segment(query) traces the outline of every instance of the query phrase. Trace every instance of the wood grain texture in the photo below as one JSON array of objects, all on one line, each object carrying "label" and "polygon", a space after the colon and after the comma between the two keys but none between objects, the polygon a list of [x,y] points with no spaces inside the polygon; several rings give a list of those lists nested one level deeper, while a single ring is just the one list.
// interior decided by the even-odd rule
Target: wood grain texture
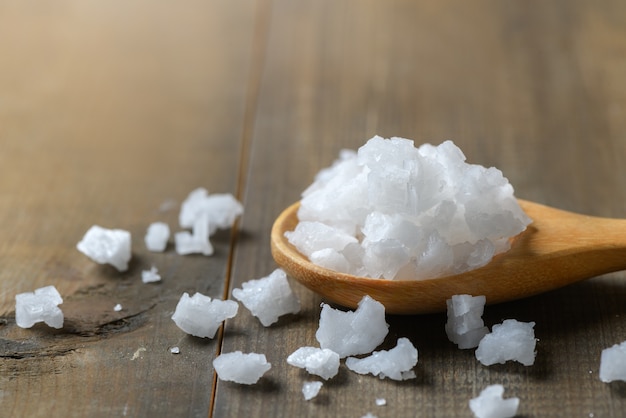
[{"label": "wood grain texture", "polygon": [[[221,298],[224,293],[230,253],[230,234],[220,234],[214,241],[214,257],[177,256],[171,243],[166,253],[149,253],[142,242],[148,224],[158,220],[168,222],[173,232],[178,231],[178,204],[196,187],[207,187],[210,191],[236,193],[251,61],[255,3],[185,1],[176,6],[165,2],[38,1],[0,4],[0,229],[4,237],[0,246],[0,297],[2,356],[0,363],[0,399],[3,416],[22,417],[53,416],[99,417],[122,416],[206,416],[210,408],[213,376],[210,364],[220,343],[189,338],[169,319],[182,292],[199,292]],[[129,230],[133,237],[133,259],[129,271],[121,275],[108,266],[98,266],[76,250],[75,245],[92,224]],[[15,294],[53,283],[64,297],[65,329],[53,333],[43,325],[26,330],[16,328],[13,316]],[[154,264],[164,277],[160,284],[143,285],[140,272]],[[171,355],[168,347],[179,345],[182,354]],[[161,211],[162,203],[176,202],[172,210]],[[124,306],[121,312],[112,311],[117,302]]]},{"label": "wood grain texture", "polygon": [[[0,408],[8,416],[104,416],[282,417],[315,416],[359,417],[369,412],[381,417],[471,417],[467,402],[488,384],[503,383],[506,396],[520,397],[520,416],[562,416],[622,417],[626,408],[626,388],[622,383],[603,384],[598,378],[600,350],[626,339],[626,275],[618,272],[527,299],[488,307],[483,318],[489,327],[508,318],[536,322],[537,362],[531,368],[512,363],[484,368],[469,350],[459,351],[444,335],[445,314],[387,318],[391,331],[382,348],[391,348],[399,337],[409,337],[421,353],[415,380],[399,383],[351,373],[343,366],[315,400],[305,402],[300,391],[303,382],[314,378],[284,362],[299,346],[314,345],[321,298],[292,281],[303,310],[266,329],[244,309],[211,341],[186,337],[169,319],[181,293],[199,291],[214,297],[227,296],[244,281],[267,275],[275,268],[268,241],[273,220],[343,148],[355,149],[373,135],[409,137],[420,143],[454,139],[471,162],[500,167],[523,198],[580,213],[626,219],[626,7],[621,1],[513,1],[303,0],[119,1],[32,1],[0,4],[0,332]],[[216,192],[233,192],[244,201],[245,214],[234,233],[216,236],[214,257],[180,257],[170,248],[162,255],[145,251],[141,239],[149,222],[164,219],[176,231],[178,210],[158,211],[169,198],[178,202],[199,185]],[[93,263],[74,249],[78,240],[93,223],[128,229],[133,233],[133,264],[125,275]],[[14,294],[54,283],[65,299],[66,327],[58,332],[41,325],[24,331],[14,325]],[[273,367],[256,386],[241,386],[216,380],[210,363],[218,352],[237,351],[265,353]],[[163,283],[148,287],[139,281],[140,272],[154,263],[164,275]],[[387,407],[375,407],[376,397],[387,398]],[[167,350],[174,344],[182,349],[177,357]],[[118,301],[125,307],[119,314],[111,310]]]}]

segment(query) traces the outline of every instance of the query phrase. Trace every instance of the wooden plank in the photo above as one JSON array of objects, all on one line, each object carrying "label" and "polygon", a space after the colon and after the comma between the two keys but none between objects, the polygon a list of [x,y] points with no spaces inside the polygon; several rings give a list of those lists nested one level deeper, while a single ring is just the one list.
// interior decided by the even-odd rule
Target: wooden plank
[{"label": "wooden plank", "polygon": [[[216,249],[214,257],[176,255],[172,244],[164,254],[148,253],[142,241],[149,222],[164,220],[177,232],[178,204],[197,186],[216,192],[236,193],[255,18],[255,1],[109,2],[68,0],[55,2],[13,2],[0,4],[0,227],[3,237],[0,247],[0,353],[0,400],[2,415],[18,417],[55,416],[206,416],[211,406],[213,373],[209,366],[219,343],[186,337],[169,319],[182,293],[198,291],[217,298],[223,295],[230,250],[229,233],[220,234],[213,242]],[[109,267],[97,266],[74,248],[91,224],[127,229],[133,234],[133,261],[128,272],[120,274]],[[40,325],[28,330],[16,328],[13,316],[15,294],[53,283],[64,297],[65,328],[57,332]],[[141,270],[156,265],[164,278],[160,284],[142,285]],[[182,354],[171,355],[168,347],[179,345]],[[161,205],[173,201],[174,207],[164,211]],[[121,312],[112,311],[116,302],[124,306]]]},{"label": "wooden plank", "polygon": [[[246,211],[235,257],[232,288],[249,279],[265,276],[275,268],[267,245],[272,221],[311,181],[314,174],[335,159],[340,148],[356,148],[373,135],[411,137],[419,143],[454,139],[472,162],[500,167],[522,197],[594,215],[625,217],[624,160],[626,143],[623,136],[625,86],[623,77],[626,31],[622,4],[614,2],[590,5],[580,2],[408,2],[404,1],[308,2],[276,0],[273,4],[245,195]],[[301,300],[302,312],[266,329],[246,311],[227,323],[222,353],[237,350],[265,353],[273,367],[258,385],[250,387],[218,382],[214,416],[332,416],[359,417],[370,411],[380,417],[420,416],[435,417],[471,416],[467,402],[489,384],[503,383],[507,395],[521,398],[520,416],[621,416],[626,407],[622,384],[603,384],[598,378],[600,350],[626,338],[624,273],[597,278],[534,298],[487,308],[484,320],[489,327],[507,318],[536,322],[537,362],[532,368],[513,363],[488,367],[478,364],[472,350],[459,350],[448,341],[443,330],[446,314],[387,318],[391,328],[385,347],[393,346],[397,338],[408,336],[420,351],[417,379],[400,383],[354,374],[342,366],[339,376],[326,383],[318,398],[307,403],[300,392],[302,382],[316,378],[286,364],[285,357],[302,345],[318,346],[315,335],[321,299],[292,281],[293,287]],[[386,407],[375,407],[377,397],[386,398]]]}]

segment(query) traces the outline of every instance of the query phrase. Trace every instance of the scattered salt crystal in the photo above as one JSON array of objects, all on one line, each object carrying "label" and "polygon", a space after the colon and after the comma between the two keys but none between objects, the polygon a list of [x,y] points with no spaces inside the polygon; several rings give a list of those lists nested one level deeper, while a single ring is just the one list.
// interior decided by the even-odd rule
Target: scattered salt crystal
[{"label": "scattered salt crystal", "polygon": [[232,293],[233,297],[241,302],[253,315],[259,319],[263,326],[269,326],[277,321],[280,316],[287,314],[294,314],[300,312],[300,303],[298,299],[292,291],[289,285],[286,274],[282,269],[276,269],[268,276],[260,279],[252,280],[243,283],[241,288],[233,289]]},{"label": "scattered salt crystal", "polygon": [[375,403],[378,406],[386,406],[387,403],[385,398],[376,398]]},{"label": "scattered salt crystal", "polygon": [[341,358],[349,356],[369,353],[383,342],[388,332],[388,325],[385,321],[385,310],[383,305],[368,296],[364,296],[358,305],[357,310],[344,312],[333,308],[326,304],[322,304],[319,326],[316,332],[316,337],[322,348],[326,348],[338,353]]},{"label": "scattered salt crystal", "polygon": [[210,226],[209,215],[206,213],[200,213],[193,223],[192,227],[193,229],[191,234],[189,231],[183,231],[175,233],[175,245],[177,253],[183,255],[198,253],[200,253],[208,256],[213,254],[214,249],[209,239],[209,230]]},{"label": "scattered salt crystal", "polygon": [[207,214],[210,226],[209,235],[212,235],[218,229],[225,229],[231,227],[236,218],[240,216],[243,212],[243,206],[230,194],[213,194],[209,195],[207,190],[203,188],[199,188],[192,191],[181,205],[181,210],[179,216],[179,223],[182,228],[192,228],[196,219],[203,214]]},{"label": "scattered salt crystal", "polygon": [[170,348],[170,353],[175,354],[179,354],[180,352],[180,348],[177,346],[175,346]]},{"label": "scattered salt crystal", "polygon": [[232,318],[237,314],[238,309],[238,305],[235,301],[214,299],[196,292],[191,298],[185,291],[178,303],[172,319],[180,329],[194,336],[208,338],[213,338],[220,325],[225,319]]},{"label": "scattered salt crystal", "polygon": [[418,351],[407,338],[399,338],[397,344],[397,346],[390,350],[375,351],[369,356],[361,359],[354,357],[348,357],[345,363],[348,368],[353,371],[360,374],[372,374],[382,379],[387,377],[394,380],[404,380],[416,378],[413,368],[417,363],[418,359]]},{"label": "scattered salt crystal", "polygon": [[164,251],[167,245],[167,242],[170,236],[170,229],[167,223],[160,222],[155,222],[150,224],[148,228],[144,239],[146,246],[148,250],[156,252],[160,252]]},{"label": "scattered salt crystal", "polygon": [[161,280],[161,276],[159,275],[158,270],[155,266],[152,266],[150,270],[146,270],[142,271],[142,282],[144,283],[148,283],[157,282]]},{"label": "scattered salt crystal", "polygon": [[367,413],[360,418],[377,418],[377,416],[369,412]]},{"label": "scattered salt crystal", "polygon": [[503,399],[504,387],[499,384],[487,386],[476,399],[474,398],[469,401],[469,407],[477,418],[506,418],[513,417],[516,415],[519,404],[519,399],[515,397],[513,398]]},{"label": "scattered salt crystal", "polygon": [[482,316],[486,300],[485,296],[455,295],[452,298],[447,300],[447,322],[445,326],[446,333],[450,341],[458,345],[460,349],[474,348],[478,346],[480,341],[489,331],[483,321]]},{"label": "scattered salt crystal", "polygon": [[626,381],[626,341],[619,344],[616,344],[609,348],[602,350],[599,377],[601,381],[605,382],[618,381],[616,380]]},{"label": "scattered salt crystal", "polygon": [[131,234],[127,231],[119,229],[109,229],[103,228],[97,225],[93,225],[86,233],[82,239],[77,245],[77,249],[86,255],[94,261],[101,264],[110,264],[120,271],[126,271],[128,268],[128,263],[131,258]]},{"label": "scattered salt crystal", "polygon": [[118,304],[115,305],[113,309],[116,312],[118,312],[122,310],[122,305],[118,303]]},{"label": "scattered salt crystal", "polygon": [[15,313],[16,324],[22,328],[31,328],[35,323],[44,322],[49,326],[57,329],[62,328],[64,317],[62,312],[58,305],[63,303],[63,299],[54,286],[51,285],[36,289],[34,292],[27,292],[15,295],[16,302]]},{"label": "scattered salt crystal", "polygon": [[494,325],[491,333],[487,334],[480,342],[475,354],[477,359],[484,365],[491,365],[497,363],[504,363],[510,360],[518,361],[527,367],[534,364],[536,352],[535,351],[536,341],[534,333],[534,322],[523,323],[513,319],[509,319],[500,324]]},{"label": "scattered salt crystal", "polygon": [[[371,139],[356,152],[344,151],[333,165],[320,171],[313,182],[303,193],[298,214],[299,224],[285,235],[298,250],[318,265],[347,273],[377,278],[396,279],[430,278],[459,273],[485,265],[496,254],[509,249],[509,238],[522,232],[531,221],[523,212],[513,194],[513,189],[500,170],[466,163],[462,151],[449,140],[436,147],[428,144],[416,148],[411,140],[400,138],[384,139],[378,136]],[[360,246],[360,252],[349,247]]]},{"label": "scattered salt crystal", "polygon": [[310,400],[316,397],[318,394],[323,385],[323,383],[318,381],[314,382],[305,382],[303,385],[302,390],[305,400]]},{"label": "scattered salt crystal", "polygon": [[231,381],[242,384],[254,384],[271,368],[271,364],[267,362],[266,358],[264,354],[251,353],[245,354],[240,351],[233,352],[219,355],[212,363],[220,379],[226,381]]},{"label": "scattered salt crystal", "polygon": [[339,355],[331,350],[312,347],[301,347],[291,354],[287,359],[287,363],[295,367],[304,368],[310,373],[321,377],[326,380],[337,375],[340,363]]}]

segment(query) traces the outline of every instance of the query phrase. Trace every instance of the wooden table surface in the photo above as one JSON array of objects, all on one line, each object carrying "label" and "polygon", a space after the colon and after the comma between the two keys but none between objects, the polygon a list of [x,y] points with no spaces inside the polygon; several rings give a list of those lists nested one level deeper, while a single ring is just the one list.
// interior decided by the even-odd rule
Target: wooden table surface
[{"label": "wooden table surface", "polygon": [[[536,322],[537,355],[534,367],[514,363],[485,367],[476,361],[473,350],[458,350],[444,335],[445,314],[387,317],[390,328],[387,345],[406,335],[420,351],[415,380],[397,382],[353,374],[342,365],[338,376],[326,383],[316,400],[304,401],[300,385],[314,376],[286,364],[286,357],[299,346],[314,345],[321,298],[291,280],[303,310],[266,329],[244,308],[213,340],[188,337],[169,319],[183,291],[225,298],[244,281],[268,275],[276,266],[270,254],[269,235],[273,220],[343,148],[356,149],[372,136],[399,136],[436,144],[450,138],[463,149],[470,162],[501,168],[522,198],[586,214],[626,218],[626,2],[543,1],[275,0],[152,1],[36,0],[0,2],[0,415],[10,417],[297,417],[301,416],[360,417],[369,412],[379,417],[470,417],[468,401],[489,384],[503,383],[506,396],[520,397],[520,417],[626,417],[626,382],[602,383],[598,377],[601,350],[626,339],[626,275],[618,272],[524,300],[487,307],[484,318],[488,327],[508,318]],[[148,253],[142,239],[149,222],[164,221],[177,231],[178,204],[196,187],[237,195],[246,211],[234,230],[213,237],[214,256],[178,256],[171,245],[165,253]],[[133,236],[133,260],[126,274],[91,262],[74,247],[92,224],[129,230]],[[41,324],[24,330],[15,326],[15,294],[54,284],[63,296],[64,328],[56,331]],[[244,386],[217,381],[211,362],[220,351],[264,352],[273,367],[256,386]],[[164,276],[161,284],[143,285],[139,275],[154,264]],[[375,406],[375,398],[386,398],[387,406]],[[178,356],[168,352],[171,346],[181,347]]]}]

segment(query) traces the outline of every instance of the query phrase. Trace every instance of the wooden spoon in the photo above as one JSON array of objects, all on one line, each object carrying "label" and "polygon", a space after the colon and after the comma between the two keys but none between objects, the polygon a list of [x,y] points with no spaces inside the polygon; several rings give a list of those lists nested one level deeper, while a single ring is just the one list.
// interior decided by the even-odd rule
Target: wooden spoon
[{"label": "wooden spoon", "polygon": [[299,202],[290,206],[276,219],[271,232],[271,251],[275,260],[289,275],[328,300],[353,309],[365,294],[384,304],[387,313],[400,314],[413,314],[446,311],[446,299],[456,294],[485,295],[488,304],[514,300],[549,291],[581,280],[608,273],[626,269],[626,220],[595,217],[572,213],[527,201],[519,200],[520,205],[533,222],[526,230],[515,238],[510,251],[498,255],[488,264],[480,268],[460,274],[435,279],[398,281],[354,276],[323,268],[312,263],[292,246],[284,236],[284,232],[293,230],[298,223],[297,214]]}]

